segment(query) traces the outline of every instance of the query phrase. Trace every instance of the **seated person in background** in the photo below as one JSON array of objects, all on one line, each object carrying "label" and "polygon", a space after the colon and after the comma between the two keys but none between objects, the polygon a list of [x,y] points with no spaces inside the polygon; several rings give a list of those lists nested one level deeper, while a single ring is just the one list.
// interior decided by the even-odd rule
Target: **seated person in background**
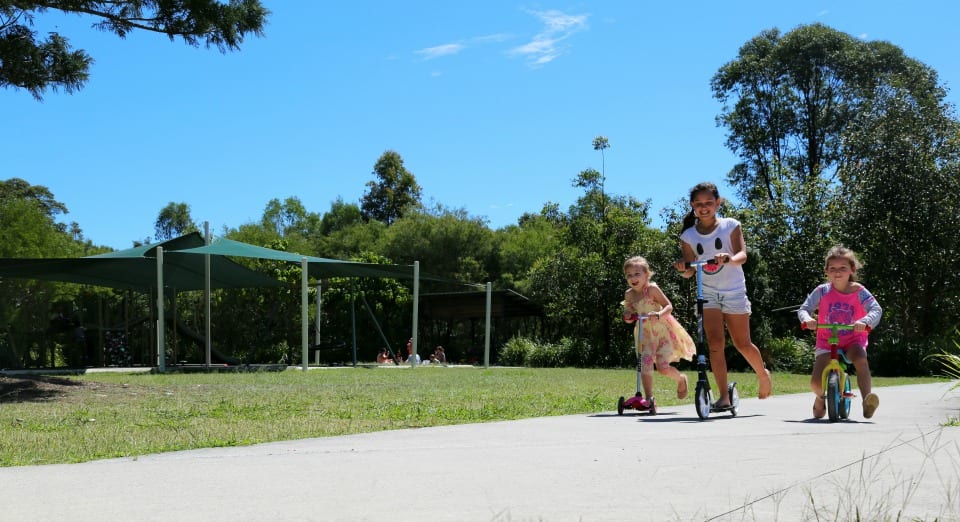
[{"label": "seated person in background", "polygon": [[380,351],[377,356],[377,363],[383,363],[392,362],[392,359],[388,353],[387,347],[386,349],[385,347],[380,349]]},{"label": "seated person in background", "polygon": [[445,354],[443,347],[438,345],[435,350],[434,354],[432,356],[432,360],[437,363],[444,364],[447,362]]},{"label": "seated person in background", "polygon": [[415,354],[412,341],[412,338],[410,338],[407,343],[406,346],[408,354],[407,361],[408,362],[414,361],[412,362],[416,364],[421,364],[421,358],[419,354]]}]

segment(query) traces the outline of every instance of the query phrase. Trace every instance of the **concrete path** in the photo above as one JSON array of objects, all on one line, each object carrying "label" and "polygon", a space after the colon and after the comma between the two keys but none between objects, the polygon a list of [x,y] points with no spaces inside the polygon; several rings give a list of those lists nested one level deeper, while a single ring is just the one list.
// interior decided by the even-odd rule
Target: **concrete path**
[{"label": "concrete path", "polygon": [[604,413],[395,431],[257,445],[248,447],[197,450],[68,465],[0,468],[0,520],[247,521],[478,521],[851,520],[858,512],[860,520],[960,520],[960,427],[942,427],[945,422],[960,415],[960,394],[943,384],[877,388],[881,406],[872,420],[863,420],[858,402],[849,421],[833,423],[811,419],[811,394],[775,396],[765,400],[743,399],[738,417],[718,413],[699,421],[692,404],[662,408],[657,416]]}]

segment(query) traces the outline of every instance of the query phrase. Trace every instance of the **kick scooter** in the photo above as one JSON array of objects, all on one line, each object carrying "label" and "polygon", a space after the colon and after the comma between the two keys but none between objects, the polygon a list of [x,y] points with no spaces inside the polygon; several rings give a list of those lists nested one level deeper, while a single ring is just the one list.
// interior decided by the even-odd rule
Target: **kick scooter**
[{"label": "kick scooter", "polygon": [[[839,419],[845,419],[849,418],[851,399],[857,396],[851,392],[850,376],[846,371],[850,362],[846,357],[845,352],[838,348],[840,330],[853,330],[854,326],[850,324],[829,324],[817,323],[817,329],[829,329],[831,334],[828,340],[830,351],[831,360],[823,370],[821,380],[824,400],[827,406],[828,417],[831,422],[835,422]],[[803,330],[807,329],[806,323],[800,323]],[[870,330],[868,325],[866,331]]]},{"label": "kick scooter", "polygon": [[637,382],[635,395],[628,398],[621,396],[618,401],[617,407],[618,415],[623,415],[624,410],[632,409],[640,411],[648,411],[650,415],[656,415],[656,411],[655,398],[645,399],[642,394],[642,354],[643,322],[647,320],[646,316],[635,314],[631,317],[635,320],[634,336],[637,361],[636,367],[637,373]]},{"label": "kick scooter", "polygon": [[687,268],[696,268],[697,292],[696,310],[698,325],[697,360],[698,377],[695,395],[695,405],[698,416],[702,420],[707,419],[711,412],[730,412],[731,416],[737,416],[739,402],[739,397],[735,382],[728,383],[729,406],[723,407],[714,407],[712,400],[712,396],[707,374],[707,362],[704,336],[703,319],[703,305],[707,302],[703,297],[703,265],[716,265],[715,261],[711,259],[686,262]]}]

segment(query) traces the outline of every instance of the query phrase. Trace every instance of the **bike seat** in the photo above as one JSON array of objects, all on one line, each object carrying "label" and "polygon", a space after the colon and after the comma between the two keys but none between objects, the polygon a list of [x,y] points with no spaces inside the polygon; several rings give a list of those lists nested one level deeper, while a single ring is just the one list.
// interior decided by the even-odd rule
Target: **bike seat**
[{"label": "bike seat", "polygon": [[846,351],[842,349],[838,349],[838,355],[841,360],[847,365],[852,364],[850,360],[848,358],[845,352]]}]

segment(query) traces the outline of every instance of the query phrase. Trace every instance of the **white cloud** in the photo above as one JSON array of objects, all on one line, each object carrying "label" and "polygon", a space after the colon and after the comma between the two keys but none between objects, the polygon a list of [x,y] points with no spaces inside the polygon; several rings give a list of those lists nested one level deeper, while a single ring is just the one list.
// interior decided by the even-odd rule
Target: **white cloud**
[{"label": "white cloud", "polygon": [[469,42],[477,44],[494,43],[505,41],[513,37],[511,35],[504,33],[497,33],[493,34],[470,38]]},{"label": "white cloud", "polygon": [[509,34],[501,33],[492,34],[469,38],[463,42],[457,42],[439,45],[414,51],[414,54],[418,55],[424,60],[429,60],[441,57],[455,55],[470,47],[492,43],[496,43],[504,41],[510,38]]},{"label": "white cloud", "polygon": [[[526,43],[515,47],[506,52],[510,55],[524,57],[529,65],[536,67],[549,63],[562,55],[565,50],[565,40],[574,34],[587,29],[588,14],[570,15],[558,10],[548,10],[544,11],[527,11],[542,22],[543,28]],[[459,54],[467,48],[502,42],[509,40],[514,37],[507,33],[493,33],[487,35],[472,37],[460,41],[428,47],[413,52],[425,61]]]},{"label": "white cloud", "polygon": [[587,19],[589,15],[584,14],[578,15],[570,15],[557,10],[550,10],[546,11],[531,11],[531,13],[542,21],[545,27],[541,32],[534,36],[530,42],[510,50],[509,54],[523,56],[527,58],[529,64],[533,66],[541,66],[554,60],[563,53],[562,42],[574,34],[587,28]]},{"label": "white cloud", "polygon": [[586,26],[587,15],[569,15],[557,10],[547,10],[549,11],[531,12],[536,16],[542,20],[547,26],[546,32],[552,33],[561,32],[570,32],[578,30]]},{"label": "white cloud", "polygon": [[451,43],[430,47],[415,51],[415,53],[421,56],[425,61],[443,56],[447,56],[457,54],[465,48],[464,44],[456,43]]}]

